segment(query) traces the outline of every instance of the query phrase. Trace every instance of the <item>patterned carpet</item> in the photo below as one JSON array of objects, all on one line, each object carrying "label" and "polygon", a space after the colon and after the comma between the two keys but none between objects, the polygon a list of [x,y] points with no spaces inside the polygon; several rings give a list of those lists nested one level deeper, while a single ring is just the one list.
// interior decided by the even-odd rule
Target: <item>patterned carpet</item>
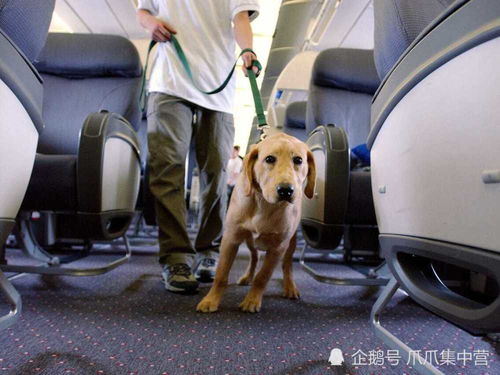
[{"label": "patterned carpet", "polygon": [[[0,372],[7,374],[144,374],[195,375],[253,374],[257,375],[322,374],[416,374],[414,370],[403,361],[388,363],[388,349],[372,333],[369,323],[369,313],[378,293],[377,288],[331,286],[315,282],[295,264],[295,278],[302,295],[298,302],[281,298],[281,270],[276,272],[268,288],[261,313],[255,314],[242,313],[236,308],[249,288],[234,285],[246,265],[246,251],[237,260],[230,279],[231,283],[218,313],[206,315],[195,312],[195,306],[208,290],[208,285],[203,285],[199,294],[192,296],[175,295],[165,291],[161,282],[154,248],[136,248],[131,262],[105,275],[87,278],[57,277],[30,275],[12,281],[23,297],[23,312],[20,322],[0,333]],[[453,353],[486,350],[489,354],[486,364],[474,366],[474,358],[439,367],[446,374],[500,374],[500,345],[481,337],[474,337],[425,311],[400,292],[392,302],[383,323],[415,349],[441,351],[448,349]],[[356,276],[360,274],[347,267],[319,263],[314,266],[325,272],[335,272],[337,276]],[[332,366],[327,362],[332,348],[341,348],[345,361],[344,366]],[[114,257],[109,251],[96,262]],[[16,257],[17,251],[9,251],[9,258]]]}]

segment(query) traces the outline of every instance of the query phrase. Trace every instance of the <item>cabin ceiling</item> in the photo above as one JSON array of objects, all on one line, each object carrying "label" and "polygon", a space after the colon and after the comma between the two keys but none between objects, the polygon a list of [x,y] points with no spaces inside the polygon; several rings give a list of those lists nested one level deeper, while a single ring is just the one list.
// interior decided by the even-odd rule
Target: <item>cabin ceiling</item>
[{"label": "cabin ceiling", "polygon": [[53,25],[53,31],[63,31],[81,33],[97,33],[121,35],[129,39],[144,39],[149,37],[136,21],[135,0],[56,0],[55,15]]}]

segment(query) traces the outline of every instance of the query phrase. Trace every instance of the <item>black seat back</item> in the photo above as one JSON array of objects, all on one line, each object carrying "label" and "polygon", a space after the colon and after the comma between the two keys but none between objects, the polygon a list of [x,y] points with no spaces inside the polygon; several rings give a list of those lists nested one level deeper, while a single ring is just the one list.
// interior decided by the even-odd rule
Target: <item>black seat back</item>
[{"label": "black seat back", "polygon": [[55,4],[55,0],[0,0],[0,28],[23,52],[29,61],[33,62],[38,56],[45,43]]},{"label": "black seat back", "polygon": [[306,129],[308,134],[317,126],[327,124],[334,124],[343,128],[347,133],[349,140],[349,144],[351,148],[364,143],[369,132],[370,126],[370,114],[371,100],[380,82],[378,77],[373,58],[373,51],[356,49],[335,48],[322,51],[316,59],[313,67],[306,118]]},{"label": "black seat back", "polygon": [[293,102],[287,106],[285,115],[284,132],[299,139],[300,140],[306,142],[308,135],[305,122],[306,120],[307,101],[300,101],[298,102]]},{"label": "black seat back", "polygon": [[376,68],[380,78],[383,79],[389,72],[404,52],[423,30],[455,0],[374,0],[374,56]]},{"label": "black seat back", "polygon": [[134,45],[127,39],[119,36],[109,35],[52,33],[48,35],[47,43],[35,65],[44,78],[44,97],[43,112],[46,128],[39,140],[38,152],[49,154],[76,154],[78,149],[79,133],[85,119],[89,113],[105,110],[119,114],[129,121],[137,132],[141,123],[141,115],[139,105],[139,98],[142,68],[138,53]]}]

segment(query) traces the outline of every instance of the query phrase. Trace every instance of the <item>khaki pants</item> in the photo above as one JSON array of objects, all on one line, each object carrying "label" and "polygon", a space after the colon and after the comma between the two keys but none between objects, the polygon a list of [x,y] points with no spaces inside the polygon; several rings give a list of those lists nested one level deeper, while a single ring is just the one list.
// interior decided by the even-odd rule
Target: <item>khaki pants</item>
[{"label": "khaki pants", "polygon": [[[156,212],[159,229],[160,255],[159,260],[161,264],[185,263],[192,266],[197,252],[218,252],[221,240],[227,204],[226,169],[234,141],[234,130],[233,115],[206,109],[174,96],[154,92],[149,95],[147,119],[148,127],[150,189],[156,199]],[[186,224],[187,214],[184,186],[185,176],[185,165],[192,138],[194,138],[197,163],[200,171],[200,202],[199,231],[193,246],[188,236]]]}]

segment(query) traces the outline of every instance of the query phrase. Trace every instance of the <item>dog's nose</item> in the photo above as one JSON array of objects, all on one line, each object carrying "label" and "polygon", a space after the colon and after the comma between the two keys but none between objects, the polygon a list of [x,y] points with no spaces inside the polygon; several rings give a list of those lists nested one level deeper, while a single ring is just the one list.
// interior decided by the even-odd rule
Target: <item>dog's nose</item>
[{"label": "dog's nose", "polygon": [[280,200],[285,200],[290,201],[293,195],[294,191],[294,189],[292,185],[288,184],[279,184],[277,188],[277,193],[278,195]]}]

